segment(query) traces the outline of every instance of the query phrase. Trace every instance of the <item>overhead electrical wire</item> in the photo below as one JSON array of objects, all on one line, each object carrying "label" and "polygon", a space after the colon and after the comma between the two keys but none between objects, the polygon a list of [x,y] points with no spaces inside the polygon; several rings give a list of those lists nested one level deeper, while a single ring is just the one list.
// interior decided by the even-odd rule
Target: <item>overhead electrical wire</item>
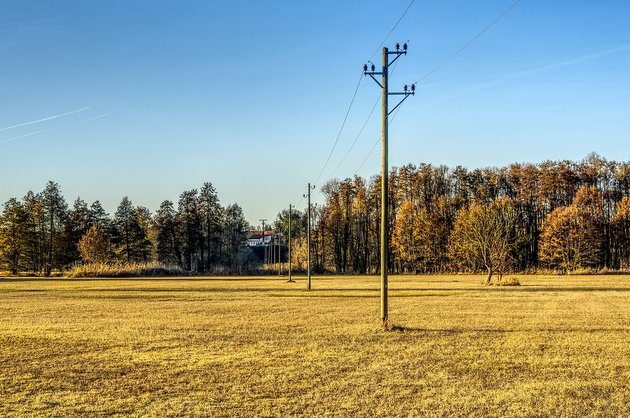
[{"label": "overhead electrical wire", "polygon": [[[436,72],[463,51],[497,23],[513,9],[522,0],[515,0],[510,6],[503,11],[480,31],[459,48],[448,56],[432,69],[413,83],[415,84],[420,83]],[[378,142],[376,142],[362,162],[358,169],[355,171],[355,175],[363,166],[376,147],[381,139],[380,137]],[[392,118],[397,114],[398,110],[397,110]]]},{"label": "overhead electrical wire", "polygon": [[[369,158],[378,144],[382,141],[382,135],[381,135],[371,148],[369,152],[363,160],[360,165],[355,171],[354,175],[357,175],[358,172],[363,166]],[[394,120],[400,109],[401,108],[399,108],[395,110],[393,115],[389,122],[390,126],[392,124]]]},{"label": "overhead electrical wire", "polygon": [[473,43],[487,31],[497,23],[515,7],[522,0],[515,0],[512,4],[487,25],[480,31],[469,40],[465,44],[455,51],[448,56],[432,69],[426,73],[424,75],[414,82],[414,84],[418,84],[433,74],[462,52],[464,50]]},{"label": "overhead electrical wire", "polygon": [[340,137],[346,124],[347,120],[353,105],[360,85],[363,78],[363,74],[361,73],[353,94],[352,98],[346,112],[341,126],[339,130],[336,138],[326,160],[317,178],[313,184],[317,184],[329,162],[336,147]]},{"label": "overhead electrical wire", "polygon": [[412,6],[416,0],[412,0],[410,3],[401,15],[394,25],[387,34],[383,41],[380,44],[375,50],[372,54],[369,59],[370,60],[374,57],[389,38],[389,37],[400,23],[409,10]]},{"label": "overhead electrical wire", "polygon": [[[344,156],[329,176],[331,179],[346,159],[361,136],[367,124],[371,118],[377,105],[381,99],[381,96],[379,95],[368,116],[357,135]],[[449,0],[442,0],[433,11],[424,21],[413,34],[414,38],[427,27],[429,22],[445,7]],[[400,22],[414,2],[412,1],[391,30],[381,44],[372,55],[370,61],[383,45]],[[397,61],[392,68],[391,75],[393,73],[399,61]]]},{"label": "overhead electrical wire", "polygon": [[[361,81],[363,77],[362,71],[360,77],[345,115],[340,129],[335,140],[324,165],[321,170],[316,180],[313,184],[316,185],[320,179],[329,162],[336,147],[340,137],[344,129],[349,115],[354,103]],[[375,51],[370,58],[370,61],[373,57],[387,40],[399,24],[415,2],[415,0],[412,0],[403,12],[395,23],[379,46]],[[303,198],[298,205],[298,208],[301,203]]]}]

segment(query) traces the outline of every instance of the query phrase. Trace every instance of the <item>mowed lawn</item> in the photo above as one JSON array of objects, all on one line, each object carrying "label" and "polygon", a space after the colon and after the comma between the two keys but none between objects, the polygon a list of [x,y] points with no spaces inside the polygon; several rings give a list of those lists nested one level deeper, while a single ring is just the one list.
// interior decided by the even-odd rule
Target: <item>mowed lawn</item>
[{"label": "mowed lawn", "polygon": [[379,326],[379,277],[314,277],[313,290],[307,293],[303,277],[293,284],[277,278],[205,278],[102,280],[56,279],[0,279],[0,415],[139,414],[282,416],[296,414],[374,416],[630,416],[630,276],[521,276],[521,287],[483,288],[481,276],[391,276],[390,306],[392,322],[402,329],[385,333]]}]

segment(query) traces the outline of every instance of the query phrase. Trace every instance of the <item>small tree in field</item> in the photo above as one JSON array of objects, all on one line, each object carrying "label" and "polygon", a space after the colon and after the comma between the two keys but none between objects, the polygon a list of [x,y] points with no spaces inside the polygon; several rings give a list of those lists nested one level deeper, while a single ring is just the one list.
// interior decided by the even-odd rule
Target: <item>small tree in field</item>
[{"label": "small tree in field", "polygon": [[110,244],[105,234],[100,229],[93,225],[83,236],[78,243],[78,247],[82,260],[89,262],[104,263],[110,260]]},{"label": "small tree in field", "polygon": [[491,283],[492,276],[496,273],[501,281],[503,275],[511,266],[513,261],[512,254],[517,244],[516,223],[516,212],[510,200],[505,198],[495,200],[488,204],[473,203],[467,208],[462,209],[455,222],[454,229],[449,242],[449,256],[457,265],[475,270],[483,267],[487,272],[486,286]]}]

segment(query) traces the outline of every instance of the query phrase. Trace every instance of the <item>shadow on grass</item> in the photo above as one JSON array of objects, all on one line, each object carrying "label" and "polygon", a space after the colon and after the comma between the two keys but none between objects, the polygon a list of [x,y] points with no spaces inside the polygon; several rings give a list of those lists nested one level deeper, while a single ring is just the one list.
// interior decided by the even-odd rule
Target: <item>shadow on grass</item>
[{"label": "shadow on grass", "polygon": [[544,328],[503,328],[499,329],[489,328],[448,328],[436,329],[416,327],[412,327],[395,324],[388,327],[387,332],[415,334],[448,335],[479,333],[480,334],[500,334],[523,333],[535,333],[539,332],[556,333],[563,333],[578,332],[582,333],[621,332],[627,332],[629,328],[621,327],[572,328],[554,328],[548,327]]}]

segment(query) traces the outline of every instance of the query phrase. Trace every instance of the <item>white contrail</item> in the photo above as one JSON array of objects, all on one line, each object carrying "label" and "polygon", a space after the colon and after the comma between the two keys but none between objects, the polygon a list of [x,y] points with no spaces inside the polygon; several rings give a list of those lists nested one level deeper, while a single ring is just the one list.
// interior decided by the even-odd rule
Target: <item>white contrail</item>
[{"label": "white contrail", "polygon": [[97,116],[84,119],[81,120],[81,122],[91,121],[94,120],[104,118],[110,116],[110,113],[106,113]]},{"label": "white contrail", "polygon": [[26,137],[46,132],[56,129],[60,128],[62,126],[59,126],[51,128],[36,131],[29,133],[17,136],[0,141],[0,144],[2,144],[10,142]]},{"label": "white contrail", "polygon": [[[47,132],[61,128],[68,125],[68,123],[67,123],[53,127],[32,132],[12,137],[4,140],[0,140],[0,144],[2,144],[14,141],[23,138]],[[110,116],[110,112],[93,117],[80,120],[79,122],[85,122],[103,118]]]},{"label": "white contrail", "polygon": [[73,114],[81,112],[87,110],[91,108],[91,106],[87,106],[79,109],[64,113],[44,118],[23,123],[11,126],[0,128],[0,132],[3,131],[15,128],[29,125],[46,121],[55,119]]},{"label": "white contrail", "polygon": [[522,71],[504,76],[496,80],[481,84],[449,95],[443,98],[446,100],[463,95],[477,92],[490,87],[538,73],[574,65],[606,56],[622,52],[630,49],[630,44],[626,44],[618,47],[608,49],[556,63],[536,68]]}]

